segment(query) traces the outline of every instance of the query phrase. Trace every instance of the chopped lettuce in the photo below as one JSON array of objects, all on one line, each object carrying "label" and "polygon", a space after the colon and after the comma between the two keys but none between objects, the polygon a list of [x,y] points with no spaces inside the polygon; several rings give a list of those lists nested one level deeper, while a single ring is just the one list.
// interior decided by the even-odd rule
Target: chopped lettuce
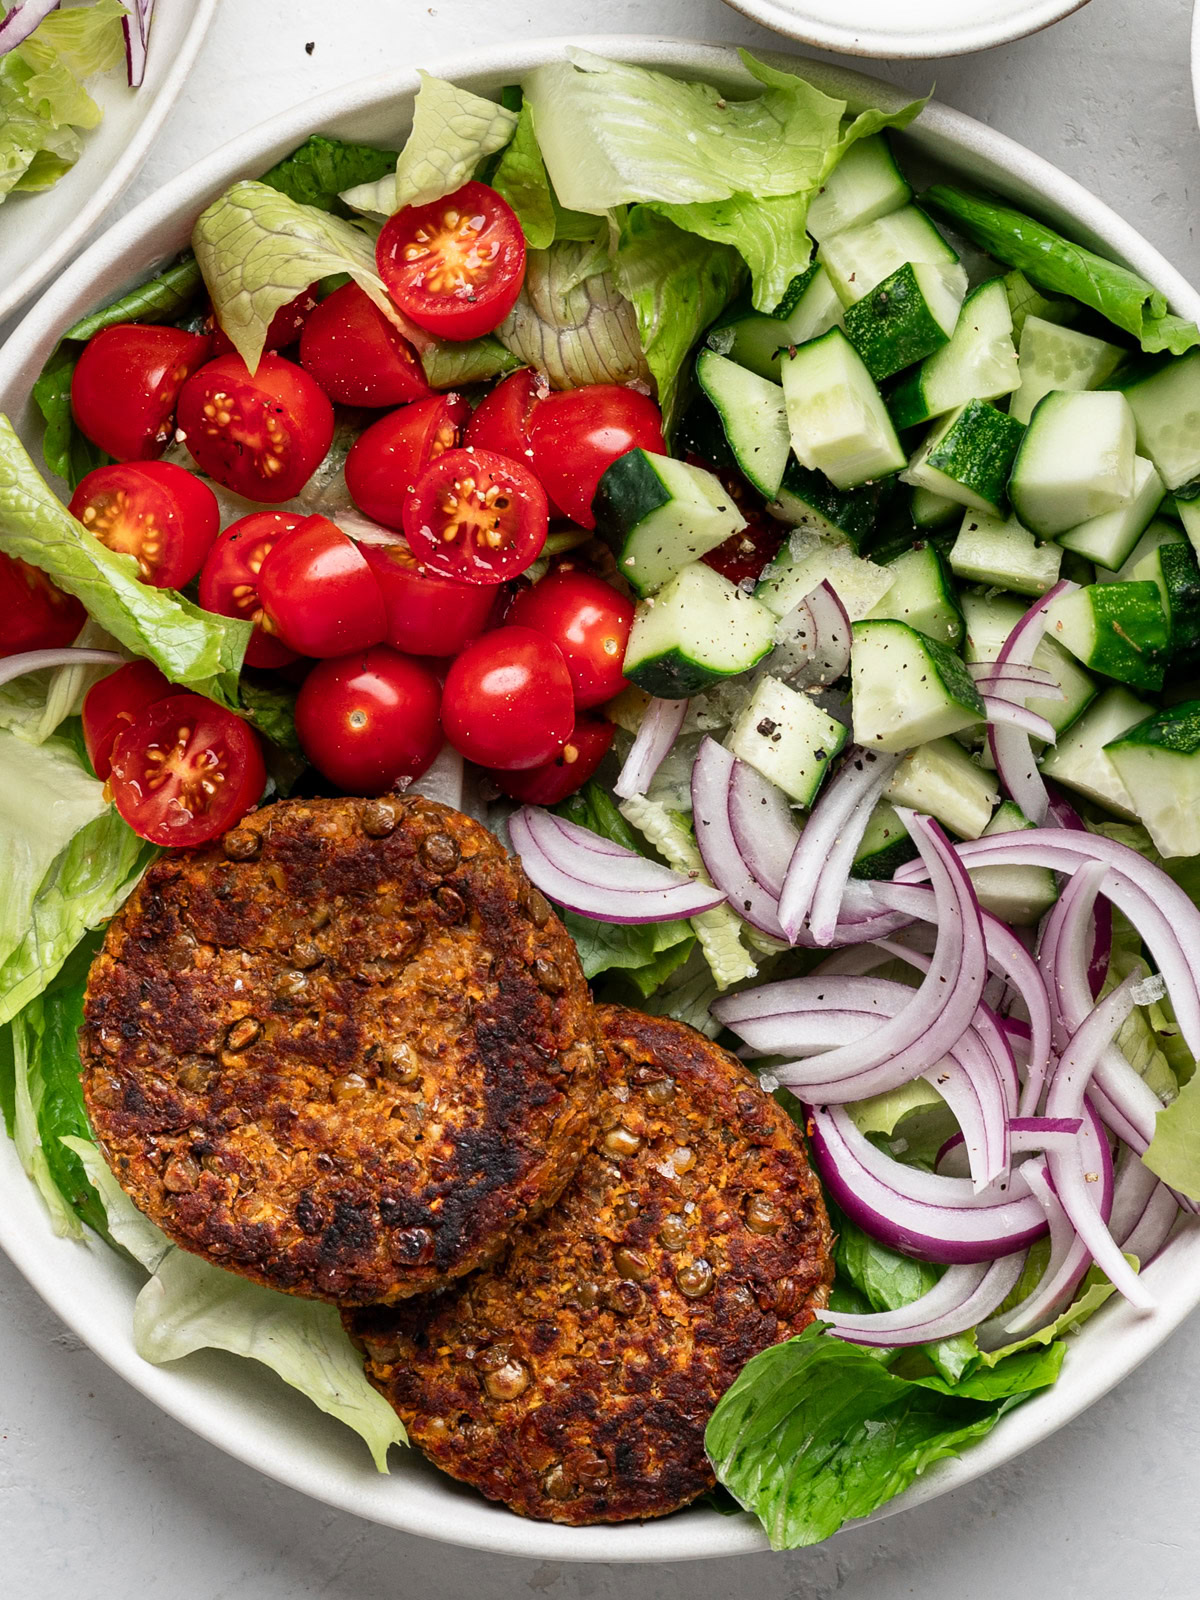
[{"label": "chopped lettuce", "polygon": [[386,1472],[389,1446],[408,1442],[404,1428],[389,1404],[367,1383],[360,1360],[343,1330],[336,1307],[283,1294],[227,1272],[175,1246],[134,1207],[109,1170],[96,1146],[81,1137],[65,1140],[103,1200],[111,1236],[152,1275],[135,1302],[133,1325],[135,1347],[144,1360],[157,1364],[177,1360],[202,1348],[218,1349],[263,1363],[324,1411],[353,1429],[365,1440],[379,1472]]},{"label": "chopped lettuce", "polygon": [[1186,1083],[1173,1103],[1160,1112],[1156,1120],[1154,1137],[1143,1159],[1146,1166],[1165,1182],[1193,1200],[1200,1200],[1200,1074],[1196,1074]]},{"label": "chopped lettuce", "polygon": [[341,216],[350,216],[349,209],[340,198],[342,192],[355,186],[383,180],[395,170],[397,153],[351,143],[318,133],[309,137],[303,144],[263,175],[260,181],[299,203]]},{"label": "chopped lettuce", "polygon": [[471,178],[480,161],[507,146],[517,125],[517,115],[503,106],[439,78],[420,71],[420,88],[415,100],[412,129],[392,175],[346,189],[341,196],[345,203],[357,211],[388,217],[405,206],[430,203],[458,189]]},{"label": "chopped lettuce", "polygon": [[500,158],[490,182],[517,214],[530,249],[545,249],[557,240],[592,241],[607,229],[605,220],[586,213],[569,211],[560,204],[551,186],[534,130],[531,107],[527,103],[522,106],[513,138]]},{"label": "chopped lettuce", "polygon": [[514,309],[497,330],[497,338],[519,363],[537,366],[556,390],[597,383],[627,383],[649,377],[639,333],[640,318],[622,293],[619,262],[614,275],[604,244],[564,241],[528,253],[525,280]]},{"label": "chopped lettuce", "polygon": [[80,598],[95,622],[126,648],[153,661],[171,681],[231,704],[236,678],[251,631],[249,624],[203,611],[178,592],[151,587],[139,580],[134,557],[110,551],[69,514],[42,479],[7,418],[0,416],[0,551],[40,567],[62,589]]},{"label": "chopped lettuce", "polygon": [[1145,351],[1180,355],[1200,343],[1200,328],[1168,312],[1166,297],[1140,276],[1064,238],[1049,227],[1001,203],[953,186],[938,184],[926,191],[921,202],[950,222],[974,243],[1008,267],[1020,269],[1039,289],[1077,299],[1138,340]]},{"label": "chopped lettuce", "polygon": [[[1001,1367],[1020,1354],[1042,1348],[1053,1348],[1063,1335],[1076,1329],[1107,1301],[1115,1291],[1112,1284],[1099,1268],[1093,1265],[1083,1279],[1070,1305],[1055,1318],[1034,1332],[1007,1343],[980,1350],[979,1364],[983,1370]],[[1020,1280],[997,1316],[1018,1304],[1032,1292],[1043,1273],[1049,1253],[1048,1243],[1044,1239],[1033,1246]],[[1137,1266],[1136,1258],[1128,1257],[1132,1265]]]},{"label": "chopped lettuce", "polygon": [[472,341],[456,342],[435,340],[419,353],[427,381],[431,387],[439,389],[456,388],[463,385],[487,381],[515,370],[522,365],[522,361],[493,336],[489,335]]}]

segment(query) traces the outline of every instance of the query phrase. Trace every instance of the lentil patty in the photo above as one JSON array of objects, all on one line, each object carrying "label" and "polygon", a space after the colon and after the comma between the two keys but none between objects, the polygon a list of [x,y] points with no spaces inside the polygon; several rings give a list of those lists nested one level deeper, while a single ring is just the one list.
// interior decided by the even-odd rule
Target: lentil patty
[{"label": "lentil patty", "polygon": [[436,1287],[496,1257],[513,1226],[555,1201],[592,1137],[597,1054],[594,1017],[572,940],[493,835],[462,814],[420,797],[284,801],[262,809],[210,846],[160,858],[114,921],[90,974],[80,1045],[91,1125],[116,1176],[133,1201],[180,1245],[274,1288],[348,1304],[386,1301]]},{"label": "lentil patty", "polygon": [[580,1525],[670,1513],[714,1485],[703,1445],[704,1428],[717,1400],[753,1354],[804,1329],[826,1298],[832,1275],[829,1222],[797,1128],[742,1064],[688,1026],[614,1007],[597,1010],[607,1052],[596,1142],[554,1211],[518,1230],[508,1257],[437,1296],[345,1313],[346,1326],[366,1357],[367,1376],[395,1407],[413,1438],[435,1464],[526,1516]]}]

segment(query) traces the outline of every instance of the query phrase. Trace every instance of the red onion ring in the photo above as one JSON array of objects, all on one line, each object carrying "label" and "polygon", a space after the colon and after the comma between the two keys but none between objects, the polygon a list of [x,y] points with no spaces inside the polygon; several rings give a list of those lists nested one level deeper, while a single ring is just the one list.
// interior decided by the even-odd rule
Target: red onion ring
[{"label": "red onion ring", "polygon": [[969,1330],[999,1307],[1018,1283],[1025,1259],[1024,1251],[979,1264],[950,1266],[932,1290],[906,1306],[886,1312],[855,1314],[824,1310],[819,1315],[834,1335],[849,1342],[878,1347],[917,1345],[947,1339]]},{"label": "red onion ring", "polygon": [[1056,743],[1056,732],[1048,720],[1012,700],[990,693],[983,693],[981,697],[985,708],[987,721],[990,727],[1001,725],[1019,730],[1028,736],[1037,738],[1048,744]]},{"label": "red onion ring", "polygon": [[[1005,790],[1029,820],[1040,827],[1046,820],[1049,797],[1032,752],[1027,728],[1006,724],[998,726],[989,714],[988,740],[998,775]],[[997,669],[1008,666],[1032,668],[1034,654],[1045,633],[1049,610],[1057,599],[1075,590],[1079,586],[1063,579],[1033,604],[1015,626],[1002,646],[996,661]]]},{"label": "red onion ring", "polygon": [[990,1326],[981,1330],[981,1340],[995,1348],[1036,1329],[1051,1320],[1070,1303],[1091,1262],[1091,1256],[1085,1243],[1077,1234],[1051,1185],[1048,1168],[1041,1162],[1031,1160],[1018,1169],[1019,1177],[1041,1205],[1047,1217],[1051,1245],[1050,1254],[1041,1277],[1028,1296]]},{"label": "red onion ring", "polygon": [[811,659],[805,676],[808,682],[830,684],[842,677],[850,667],[852,632],[850,620],[842,602],[829,581],[825,580],[805,598],[804,602],[810,613],[816,634]]},{"label": "red onion ring", "polygon": [[74,666],[108,664],[121,665],[127,658],[114,651],[81,647],[62,647],[22,652],[0,659],[0,687],[31,672],[45,669]]},{"label": "red onion ring", "polygon": [[6,54],[28,39],[49,14],[58,8],[59,0],[16,0],[0,22],[0,55]]},{"label": "red onion ring", "polygon": [[784,938],[778,916],[778,902],[757,881],[739,851],[731,823],[731,783],[736,764],[732,754],[710,737],[704,738],[692,769],[691,793],[696,841],[709,876],[741,917],[770,937]]},{"label": "red onion ring", "polygon": [[1002,685],[1020,689],[1038,689],[1038,698],[1065,699],[1064,691],[1051,674],[1043,669],[1019,666],[1013,663],[999,664],[995,661],[968,663],[968,671],[981,691],[986,686],[996,692],[1002,692]]},{"label": "red onion ring", "polygon": [[789,800],[783,791],[747,763],[739,760],[735,764],[729,790],[729,818],[739,853],[751,873],[767,892],[778,899],[792,854],[800,837]]},{"label": "red onion ring", "polygon": [[685,720],[690,704],[690,700],[669,700],[654,697],[647,707],[631,748],[613,787],[618,798],[628,799],[645,793],[658,769],[673,745]]}]

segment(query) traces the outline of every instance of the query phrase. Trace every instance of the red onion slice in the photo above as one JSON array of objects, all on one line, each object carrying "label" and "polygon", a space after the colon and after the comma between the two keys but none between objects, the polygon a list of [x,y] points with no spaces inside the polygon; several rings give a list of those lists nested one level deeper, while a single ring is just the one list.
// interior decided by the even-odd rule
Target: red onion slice
[{"label": "red onion slice", "polygon": [[646,792],[655,774],[672,747],[686,718],[690,701],[653,698],[647,707],[632,746],[613,787],[618,798],[628,799]]},{"label": "red onion slice", "polygon": [[0,56],[7,53],[25,41],[58,5],[60,0],[16,0],[0,22]]},{"label": "red onion slice", "polygon": [[1028,736],[1037,738],[1048,744],[1056,743],[1056,731],[1047,719],[1012,700],[990,693],[983,693],[981,697],[985,708],[987,722],[992,727],[1000,726],[1019,730]]},{"label": "red onion slice", "polygon": [[770,937],[784,938],[778,915],[778,902],[757,882],[739,851],[731,823],[730,810],[730,789],[736,762],[732,754],[710,737],[704,738],[692,769],[691,790],[695,836],[708,875],[741,917]]},{"label": "red onion slice", "polygon": [[0,687],[20,677],[39,670],[62,667],[107,664],[121,665],[127,658],[114,651],[81,647],[63,647],[22,652],[0,659]]},{"label": "red onion slice", "polygon": [[685,919],[725,903],[721,891],[618,846],[599,851],[590,844],[600,836],[537,808],[523,807],[509,819],[509,836],[530,880],[551,899],[573,911],[619,925]]},{"label": "red onion slice", "polygon": [[[1046,821],[1049,798],[1031,748],[1028,729],[1008,724],[998,725],[989,714],[988,740],[998,775],[1005,790],[1029,820],[1039,826]],[[1036,650],[1045,633],[1049,610],[1057,599],[1075,590],[1079,586],[1063,579],[1033,604],[1015,626],[1000,650],[996,667],[1031,667]]]},{"label": "red onion slice", "polygon": [[127,76],[130,87],[138,87],[144,82],[150,29],[154,7],[154,0],[134,0],[135,15],[122,18],[127,67]]},{"label": "red onion slice", "polygon": [[1039,698],[1061,699],[1065,698],[1063,689],[1049,672],[1032,666],[1026,667],[1011,663],[1001,664],[992,661],[968,664],[967,669],[981,691],[987,686],[994,692],[1002,692],[1001,685],[1021,689],[1037,690]]},{"label": "red onion slice", "polygon": [[997,1348],[1012,1340],[1035,1330],[1051,1320],[1070,1303],[1091,1262],[1087,1246],[1075,1231],[1050,1182],[1048,1169],[1042,1162],[1031,1161],[1018,1168],[1019,1178],[1035,1197],[1047,1216],[1051,1248],[1043,1274],[1029,1295],[990,1326],[980,1329],[980,1339],[985,1347]]},{"label": "red onion slice", "polygon": [[739,853],[752,874],[765,890],[777,899],[782,889],[787,868],[800,836],[788,797],[747,762],[735,761],[729,792],[729,816]]},{"label": "red onion slice", "polygon": [[829,581],[825,580],[804,599],[817,634],[807,678],[810,683],[830,684],[842,677],[850,667],[852,628],[846,609]]},{"label": "red onion slice", "polygon": [[950,1266],[935,1286],[918,1300],[896,1310],[867,1314],[855,1314],[824,1310],[819,1315],[835,1335],[847,1341],[875,1347],[908,1346],[951,1338],[972,1328],[998,1308],[1018,1283],[1025,1259],[1024,1251],[985,1263]]}]

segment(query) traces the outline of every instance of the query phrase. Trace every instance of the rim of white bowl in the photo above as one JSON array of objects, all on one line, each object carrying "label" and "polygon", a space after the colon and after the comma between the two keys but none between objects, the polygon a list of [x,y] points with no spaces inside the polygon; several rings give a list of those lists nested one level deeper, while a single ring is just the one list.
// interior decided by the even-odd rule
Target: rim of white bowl
[{"label": "rim of white bowl", "polygon": [[[648,1523],[572,1528],[523,1520],[438,1476],[330,1468],[331,1451],[307,1453],[267,1424],[237,1418],[233,1402],[245,1404],[252,1382],[199,1356],[169,1367],[153,1367],[135,1355],[129,1329],[97,1326],[80,1308],[78,1287],[54,1262],[50,1226],[9,1145],[0,1145],[0,1192],[14,1184],[8,1205],[0,1207],[0,1245],[41,1297],[103,1361],[172,1417],[228,1454],[320,1502],[399,1530],[482,1550],[534,1559],[618,1562],[678,1561],[762,1551],[767,1543],[757,1524],[700,1507]],[[0,401],[25,406],[30,385],[62,329],[102,297],[150,268],[165,251],[147,248],[168,215],[194,206],[237,176],[253,173],[321,126],[416,92],[416,72],[383,73],[342,87],[264,122],[184,172],[147,199],[93,243],[27,313],[0,353]],[[1186,1226],[1146,1277],[1160,1304],[1148,1317],[1111,1301],[1083,1330],[1074,1348],[1088,1359],[1069,1362],[1059,1383],[1011,1414],[961,1459],[941,1462],[875,1515],[884,1517],[966,1484],[1046,1438],[1093,1403],[1150,1355],[1200,1302],[1200,1228]],[[1150,278],[1180,313],[1200,318],[1200,296],[1137,231],[1050,163],[964,114],[933,102],[904,138],[939,160],[943,141],[953,147],[950,164],[970,157],[974,181],[993,187]],[[504,82],[577,46],[644,65],[694,74],[741,74],[734,47],[679,39],[614,35],[530,41],[430,61],[427,70],[463,81]],[[906,102],[903,92],[855,71],[780,51],[761,53],[780,66],[800,64],[806,76],[853,104],[867,97],[892,108]],[[272,1382],[262,1413],[288,1400]],[[97,1243],[109,1279],[122,1265]]]},{"label": "rim of white bowl", "polygon": [[916,38],[898,30],[855,27],[852,23],[837,25],[813,16],[805,10],[805,0],[726,0],[727,4],[747,18],[799,42],[840,53],[874,59],[931,59],[980,51],[1014,41],[1050,27],[1087,5],[1090,0],[1039,0],[1032,4],[1013,7],[1007,16],[983,23],[968,23],[953,28],[926,32]]}]

